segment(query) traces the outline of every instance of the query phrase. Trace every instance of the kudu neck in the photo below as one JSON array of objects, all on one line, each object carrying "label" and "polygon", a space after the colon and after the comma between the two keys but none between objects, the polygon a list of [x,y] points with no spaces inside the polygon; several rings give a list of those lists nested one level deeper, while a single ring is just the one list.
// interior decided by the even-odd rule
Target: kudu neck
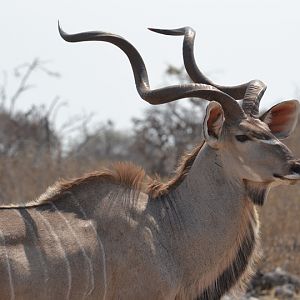
[{"label": "kudu neck", "polygon": [[218,150],[214,150],[205,143],[199,152],[191,168],[186,177],[178,187],[175,192],[180,198],[192,208],[201,216],[205,207],[212,212],[206,211],[210,214],[214,214],[219,217],[217,218],[229,220],[238,218],[244,207],[249,201],[245,197],[245,192],[242,180],[239,180],[228,175],[223,165],[222,158]]},{"label": "kudu neck", "polygon": [[200,269],[205,271],[198,279],[207,283],[231,263],[238,248],[239,244],[248,228],[253,214],[253,206],[248,199],[244,198],[243,187],[238,184],[238,181],[227,178],[223,168],[221,158],[217,151],[211,149],[208,145],[204,145],[200,151],[185,179],[172,193],[173,200],[177,210],[177,215],[180,217],[182,226],[182,235],[186,240],[181,242],[174,251],[179,258],[183,271],[187,276],[187,280],[192,280],[193,276],[200,276],[191,271],[191,265],[195,264],[199,264]]},{"label": "kudu neck", "polygon": [[[224,164],[222,156],[219,150],[215,150],[205,143],[199,152],[189,172],[186,177],[186,182],[189,188],[194,192],[198,191],[202,194],[207,189],[212,190],[213,195],[216,193],[213,191],[221,191],[224,187],[229,192],[234,192],[236,196],[240,196],[243,192],[242,180],[234,177],[233,174],[228,173]],[[220,193],[216,196],[220,197]],[[212,193],[207,193],[210,195]]]}]

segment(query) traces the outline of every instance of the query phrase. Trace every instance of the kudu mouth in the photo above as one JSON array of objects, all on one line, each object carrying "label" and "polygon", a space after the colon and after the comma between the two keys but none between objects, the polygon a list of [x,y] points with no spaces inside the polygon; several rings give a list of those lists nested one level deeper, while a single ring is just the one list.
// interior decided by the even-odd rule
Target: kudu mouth
[{"label": "kudu mouth", "polygon": [[290,170],[289,174],[283,175],[275,173],[273,175],[275,178],[280,180],[293,182],[300,181],[300,160],[295,160],[290,162],[291,166],[290,165]]}]

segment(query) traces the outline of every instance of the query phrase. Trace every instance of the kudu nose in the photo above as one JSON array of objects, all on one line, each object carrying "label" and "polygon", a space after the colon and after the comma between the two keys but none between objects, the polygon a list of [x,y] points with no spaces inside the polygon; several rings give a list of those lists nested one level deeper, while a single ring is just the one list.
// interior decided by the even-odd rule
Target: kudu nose
[{"label": "kudu nose", "polygon": [[296,161],[292,163],[291,169],[292,173],[295,173],[300,174],[300,161]]}]

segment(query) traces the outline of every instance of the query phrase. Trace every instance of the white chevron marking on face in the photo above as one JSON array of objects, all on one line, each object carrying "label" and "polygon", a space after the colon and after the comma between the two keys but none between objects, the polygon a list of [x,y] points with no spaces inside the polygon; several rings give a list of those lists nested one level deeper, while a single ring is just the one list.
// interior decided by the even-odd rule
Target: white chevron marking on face
[{"label": "white chevron marking on face", "polygon": [[260,139],[259,142],[266,144],[272,145],[276,145],[280,143],[279,141],[275,139],[265,140]]}]

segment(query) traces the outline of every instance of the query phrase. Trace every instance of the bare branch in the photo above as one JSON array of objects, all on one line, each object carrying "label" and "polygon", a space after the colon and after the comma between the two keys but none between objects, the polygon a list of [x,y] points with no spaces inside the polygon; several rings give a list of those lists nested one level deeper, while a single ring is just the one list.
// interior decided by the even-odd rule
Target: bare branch
[{"label": "bare branch", "polygon": [[[11,115],[12,114],[14,110],[15,104],[20,95],[27,90],[33,87],[26,84],[30,76],[35,69],[36,69],[39,62],[38,59],[34,59],[27,67],[27,69],[25,73],[22,77],[20,81],[17,89],[13,95],[10,100],[10,107],[9,111]],[[15,69],[15,72],[16,76],[20,76],[19,69],[27,65],[23,65]]]},{"label": "bare branch", "polygon": [[6,92],[7,88],[8,76],[6,71],[4,71],[2,72],[3,76],[3,82],[0,87],[0,96],[1,100],[0,107],[3,108],[4,108],[7,97],[7,93]]}]

